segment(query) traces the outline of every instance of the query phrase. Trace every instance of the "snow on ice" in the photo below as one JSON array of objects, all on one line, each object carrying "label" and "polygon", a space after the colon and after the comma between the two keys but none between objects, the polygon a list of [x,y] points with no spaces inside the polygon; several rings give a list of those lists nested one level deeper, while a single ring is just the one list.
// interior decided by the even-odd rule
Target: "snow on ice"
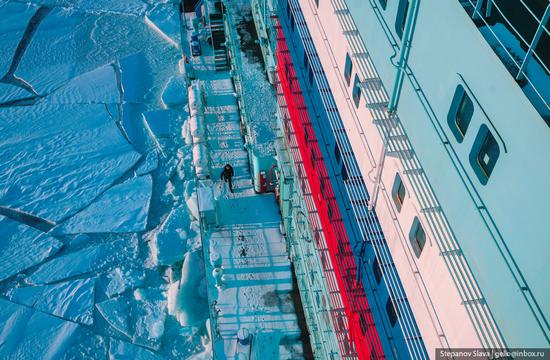
[{"label": "snow on ice", "polygon": [[0,215],[0,281],[4,280],[39,263],[59,251],[63,244],[55,238],[33,228]]},{"label": "snow on ice", "polygon": [[180,206],[173,209],[159,226],[146,235],[149,242],[153,265],[170,265],[182,260],[186,251],[186,244],[190,221],[186,207]]},{"label": "snow on ice", "polygon": [[13,101],[32,97],[34,95],[26,90],[20,87],[13,85],[4,83],[0,83],[0,104],[4,103],[13,102]]},{"label": "snow on ice", "polygon": [[64,234],[87,233],[120,232],[122,233],[131,232],[139,232],[144,230],[147,224],[148,213],[152,189],[152,179],[150,175],[135,177],[125,182],[112,187],[104,193],[88,207],[65,222],[57,232]]},{"label": "snow on ice", "polygon": [[51,285],[15,288],[10,291],[9,296],[12,301],[32,307],[37,310],[79,323],[90,325],[93,323],[93,310],[95,294],[95,279],[81,279]]},{"label": "snow on ice", "polygon": [[172,110],[158,110],[154,111],[149,111],[144,113],[145,119],[149,126],[152,131],[157,138],[167,137],[174,133],[171,128],[172,124],[178,123],[178,119],[181,115],[181,112]]},{"label": "snow on ice", "polygon": [[175,108],[180,107],[187,102],[187,94],[182,89],[186,88],[186,79],[182,76],[178,75],[171,78],[167,84],[163,92],[162,99],[165,106],[169,108]]},{"label": "snow on ice", "polygon": [[0,298],[0,326],[2,326],[0,333],[0,358],[5,359],[59,359],[65,354],[70,347],[78,341],[81,334],[81,327],[76,323],[62,320],[58,318]]},{"label": "snow on ice", "polygon": [[182,326],[196,326],[205,321],[208,317],[208,307],[205,300],[206,296],[206,286],[205,282],[203,261],[199,251],[191,251],[186,254],[183,265],[181,279],[179,286],[178,291],[173,290],[168,293],[173,297],[168,300],[174,310],[176,318]]},{"label": "snow on ice", "polygon": [[114,360],[125,360],[129,359],[136,360],[159,360],[164,359],[163,357],[158,355],[151,351],[124,341],[112,339],[110,343],[109,354],[109,359]]},{"label": "snow on ice", "polygon": [[[32,0],[25,4],[17,0],[0,0],[0,127],[0,329],[0,358],[15,359],[180,359],[208,353],[209,342],[205,329],[208,315],[203,272],[195,271],[201,265],[199,224],[190,216],[193,200],[183,203],[184,181],[193,176],[191,149],[185,146],[181,134],[187,115],[187,83],[182,73],[181,32],[177,0]],[[179,323],[175,313],[167,311],[170,284],[177,284],[178,313],[185,312],[193,324],[193,331]],[[186,255],[187,249],[196,250],[194,255]],[[192,188],[188,188],[186,199],[191,198]],[[180,279],[179,273],[191,279]]]},{"label": "snow on ice", "polygon": [[158,157],[158,152],[156,151],[151,151],[149,152],[148,152],[145,159],[140,165],[136,171],[136,175],[142,175],[147,174],[157,169],[159,160]]},{"label": "snow on ice", "polygon": [[118,267],[111,272],[107,275],[109,282],[106,288],[105,293],[110,298],[116,295],[122,294],[124,292],[130,289],[143,285],[145,278],[145,274],[137,269],[133,269],[123,270],[122,268]]},{"label": "snow on ice", "polygon": [[90,247],[55,258],[41,265],[32,275],[27,278],[27,282],[31,284],[48,284],[74,276],[85,274],[108,267],[122,260],[130,260],[136,257],[137,248],[136,239],[121,239],[111,243],[107,243]]},{"label": "snow on ice", "polygon": [[170,15],[177,11],[179,11],[177,3],[162,5],[160,4],[147,11],[145,18],[146,23],[156,31],[169,43],[176,47],[179,47],[180,24],[177,18]]},{"label": "snow on ice", "polygon": [[93,103],[110,104],[119,103],[122,95],[118,86],[117,71],[113,65],[106,65],[93,70],[73,78],[64,86],[55,91],[48,97],[47,102],[54,104],[88,104]]},{"label": "snow on ice", "polygon": [[109,325],[121,333],[128,337],[131,337],[131,334],[129,324],[129,301],[123,296],[111,299],[96,304],[96,308]]},{"label": "snow on ice", "polygon": [[0,54],[3,54],[0,58],[0,76],[8,75],[12,62],[12,57],[3,55],[6,54],[15,54],[18,45],[24,34],[26,28],[29,21],[35,13],[37,7],[33,5],[14,2],[0,4],[0,13],[2,16],[2,21],[0,21]]},{"label": "snow on ice", "polygon": [[55,223],[75,213],[86,206],[109,187],[138,161],[141,156],[125,140],[107,112],[104,105],[62,105],[58,106],[41,104],[32,106],[0,108],[0,119],[3,135],[0,141],[0,158],[5,160],[0,163],[0,205],[28,213]]},{"label": "snow on ice", "polygon": [[135,332],[132,339],[133,343],[148,347],[157,350],[160,345],[161,338],[165,330],[166,308],[167,304],[166,301],[136,301],[135,314],[134,313],[135,320],[134,324],[135,328]]}]

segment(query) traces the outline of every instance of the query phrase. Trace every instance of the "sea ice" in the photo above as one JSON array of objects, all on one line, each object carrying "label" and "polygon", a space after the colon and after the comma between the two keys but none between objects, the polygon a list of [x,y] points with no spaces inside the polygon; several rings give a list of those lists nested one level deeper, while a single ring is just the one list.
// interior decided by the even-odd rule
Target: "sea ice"
[{"label": "sea ice", "polygon": [[35,359],[52,360],[61,358],[69,348],[79,341],[82,334],[81,327],[76,323],[64,320],[0,298],[0,359]]},{"label": "sea ice", "polygon": [[87,233],[120,232],[139,232],[145,230],[147,223],[150,202],[152,190],[152,178],[149,174],[145,176],[135,177],[121,184],[115,185],[104,193],[95,201],[82,211],[71,218],[55,231],[64,234]]},{"label": "sea ice", "polygon": [[42,104],[33,106],[12,107],[0,108],[0,123],[2,123],[2,136],[0,140],[0,158],[8,160],[0,163],[0,205],[19,210],[55,223],[75,213],[90,203],[136,163],[141,156],[124,139],[103,105],[71,105],[53,106]]},{"label": "sea ice", "polygon": [[145,274],[143,271],[136,269],[124,269],[119,267],[110,272],[107,276],[109,278],[109,282],[106,288],[105,294],[109,297],[113,297],[113,296],[121,294],[130,289],[134,289],[135,287],[143,285],[145,278]]},{"label": "sea ice", "polygon": [[175,124],[181,123],[181,112],[174,110],[157,110],[143,113],[150,128],[157,138],[169,137],[172,134],[177,133],[176,131],[172,131],[171,127]]},{"label": "sea ice", "polygon": [[55,258],[43,264],[30,276],[25,280],[31,284],[48,284],[74,276],[84,274],[110,266],[117,262],[135,258],[137,251],[137,240],[134,238],[130,239],[123,239],[90,247]]},{"label": "sea ice", "polygon": [[196,189],[195,181],[190,180],[185,182],[185,186],[184,193],[185,199],[190,215],[196,220],[200,219],[199,212],[197,196],[195,189]]},{"label": "sea ice", "polygon": [[201,248],[202,244],[201,233],[200,224],[198,220],[192,220],[191,223],[189,227],[187,243],[187,248],[191,250],[197,250]]},{"label": "sea ice", "polygon": [[119,64],[121,71],[121,78],[124,97],[124,101],[127,103],[139,103],[144,101],[149,90],[150,83],[139,77],[139,69],[147,68],[147,57],[141,52],[123,58],[119,60]]},{"label": "sea ice", "polygon": [[4,280],[41,262],[57,252],[63,245],[60,241],[51,236],[33,228],[0,215],[0,281]]},{"label": "sea ice", "polygon": [[58,6],[76,10],[82,12],[95,13],[99,14],[106,13],[111,13],[125,15],[141,15],[146,11],[146,6],[143,1],[137,0],[119,0],[115,1],[109,0],[33,0],[33,2],[49,6]]},{"label": "sea ice", "polygon": [[155,145],[146,129],[146,123],[143,116],[144,106],[140,104],[124,103],[122,107],[123,111],[122,122],[122,126],[128,137],[129,142],[134,146],[136,150],[143,154],[148,152],[155,148]]},{"label": "sea ice", "polygon": [[134,316],[135,322],[135,332],[132,339],[133,343],[145,346],[157,350],[160,346],[160,342],[165,329],[166,309],[167,305],[167,301],[140,301],[135,302]]},{"label": "sea ice", "polygon": [[66,84],[48,96],[46,102],[53,104],[87,104],[98,103],[111,104],[122,102],[120,89],[118,87],[117,76],[113,65],[106,65],[98,68],[75,77]]},{"label": "sea ice", "polygon": [[0,55],[0,78],[2,78],[9,70],[18,45],[27,27],[29,21],[37,9],[34,5],[15,2],[0,3],[0,17],[3,21],[0,21]]},{"label": "sea ice", "polygon": [[189,227],[189,215],[185,206],[180,206],[171,210],[165,220],[156,228],[147,234],[146,238],[149,242],[152,261],[154,265],[170,265],[182,260],[184,256],[186,249],[187,231]]},{"label": "sea ice", "polygon": [[25,40],[27,45],[14,74],[18,78],[23,79],[40,95],[48,94],[79,73],[77,69],[78,57],[77,50],[79,46],[78,39],[86,36],[85,32],[89,32],[93,26],[93,20],[79,13],[72,13],[62,9],[54,8],[45,15],[40,21],[33,24],[35,31],[33,35]]},{"label": "sea ice", "polygon": [[78,359],[95,360],[104,360],[108,359],[108,352],[109,338],[94,334],[90,331],[86,330],[80,337],[78,341],[74,343],[69,350],[65,352],[64,356],[59,360],[74,360]]},{"label": "sea ice", "polygon": [[185,77],[181,76],[173,76],[168,82],[162,94],[162,100],[166,107],[175,109],[182,108],[187,101],[187,86]]},{"label": "sea ice", "polygon": [[128,300],[124,297],[118,297],[116,298],[110,299],[96,304],[96,308],[101,315],[107,322],[110,326],[126,336],[130,337],[132,336],[130,331],[129,322],[129,305]]},{"label": "sea ice", "polygon": [[10,84],[0,83],[0,104],[12,101],[28,98],[34,96],[33,94],[20,87]]},{"label": "sea ice", "polygon": [[158,4],[148,11],[145,17],[146,23],[160,35],[165,40],[172,45],[179,48],[180,40],[180,25],[178,5],[174,2],[170,3]]},{"label": "sea ice", "polygon": [[147,174],[157,169],[159,160],[158,157],[158,152],[155,150],[153,150],[148,152],[146,156],[144,161],[140,164],[136,171],[136,175],[142,175]]},{"label": "sea ice", "polygon": [[178,321],[182,326],[197,326],[205,322],[208,317],[208,307],[206,298],[205,273],[202,257],[199,251],[190,251],[185,255],[181,279],[178,291],[169,292],[169,295],[177,297],[169,299],[169,302],[175,310],[175,314]]},{"label": "sea ice", "polygon": [[144,348],[134,345],[130,343],[114,339],[111,339],[109,351],[109,359],[112,360],[160,360],[164,359],[164,357]]},{"label": "sea ice", "polygon": [[42,286],[14,288],[9,293],[9,297],[13,301],[62,318],[87,325],[93,324],[93,310],[95,299],[95,279],[89,278]]}]

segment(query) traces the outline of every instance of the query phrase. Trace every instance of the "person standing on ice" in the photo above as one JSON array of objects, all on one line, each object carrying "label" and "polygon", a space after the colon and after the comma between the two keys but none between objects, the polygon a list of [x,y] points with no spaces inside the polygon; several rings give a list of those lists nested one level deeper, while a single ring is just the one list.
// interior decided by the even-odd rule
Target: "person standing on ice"
[{"label": "person standing on ice", "polygon": [[234,172],[233,168],[230,164],[226,164],[224,167],[222,172],[220,176],[220,179],[226,181],[224,182],[228,183],[230,192],[233,193],[232,178],[234,176]]}]

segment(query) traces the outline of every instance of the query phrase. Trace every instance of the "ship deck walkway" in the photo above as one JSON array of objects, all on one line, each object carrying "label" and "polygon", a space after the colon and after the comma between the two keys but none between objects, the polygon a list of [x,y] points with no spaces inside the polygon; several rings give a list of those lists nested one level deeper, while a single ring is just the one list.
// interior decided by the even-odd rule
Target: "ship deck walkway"
[{"label": "ship deck walkway", "polygon": [[[292,271],[285,240],[280,232],[281,220],[277,204],[272,194],[263,195],[255,193],[250,176],[247,157],[240,131],[240,118],[234,86],[228,71],[215,72],[213,51],[206,42],[201,41],[203,56],[192,58],[195,76],[204,92],[203,100],[207,137],[207,145],[210,161],[210,175],[213,185],[217,219],[216,225],[203,226],[203,243],[211,319],[214,359],[256,358],[269,359],[293,359],[302,358],[303,349],[300,341],[301,329],[291,293],[293,289]],[[220,181],[221,170],[227,162],[234,167],[234,193],[230,193],[227,185]],[[213,275],[212,253],[220,254],[223,273],[222,286],[216,286],[216,279]],[[238,332],[242,329],[249,333],[250,344],[245,346],[238,342]]]}]

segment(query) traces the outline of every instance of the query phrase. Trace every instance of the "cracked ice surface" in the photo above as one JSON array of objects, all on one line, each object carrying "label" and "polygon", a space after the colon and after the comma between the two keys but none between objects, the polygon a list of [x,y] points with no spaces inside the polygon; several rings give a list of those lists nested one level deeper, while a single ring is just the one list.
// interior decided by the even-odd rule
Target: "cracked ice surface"
[{"label": "cracked ice surface", "polygon": [[118,87],[117,70],[113,65],[106,65],[82,74],[70,80],[67,84],[55,91],[48,97],[47,102],[54,104],[82,104],[99,103],[108,104],[119,103],[121,100],[121,95]]},{"label": "cracked ice surface", "polygon": [[0,215],[0,281],[4,280],[28,268],[41,262],[45,259],[54,254],[61,248],[62,243],[58,240],[33,228]]},{"label": "cracked ice surface", "polygon": [[20,99],[31,97],[33,96],[33,94],[20,87],[13,85],[4,83],[0,83],[0,104],[9,102]]},{"label": "cracked ice surface", "polygon": [[[192,160],[181,136],[186,119],[187,85],[181,69],[180,28],[177,0],[0,0],[0,218],[0,359],[185,359],[208,352],[208,332],[204,314],[191,325],[182,326],[177,320],[174,310],[192,312],[192,308],[168,309],[169,289],[192,289],[193,294],[180,293],[183,305],[206,307],[205,300],[196,292],[203,291],[204,272],[193,271],[202,263],[189,259],[184,275],[194,279],[182,279],[182,261],[188,248],[200,247],[197,223],[190,220],[187,198],[183,196],[184,182],[193,176]],[[156,255],[151,253],[149,232],[162,233]],[[163,261],[151,263],[154,255]]]},{"label": "cracked ice surface", "polygon": [[118,262],[121,258],[130,260],[135,257],[136,248],[135,239],[129,240],[121,239],[113,242],[87,248],[58,257],[47,262],[40,266],[32,275],[27,278],[27,282],[31,284],[48,284],[74,276],[84,274],[107,267]]},{"label": "cracked ice surface", "polygon": [[136,163],[141,157],[125,140],[107,112],[104,105],[66,105],[60,106],[39,104],[34,106],[0,108],[0,122],[3,135],[0,141],[0,188],[0,205],[19,210],[55,223],[73,214],[92,201]]},{"label": "cracked ice surface", "polygon": [[[121,184],[116,185],[112,187],[104,193],[88,207],[74,216],[61,226],[58,232],[64,234],[89,233],[114,232],[139,232],[145,230],[149,208],[152,188],[152,179],[150,175],[133,178]],[[104,209],[109,209],[109,212],[105,212]]]},{"label": "cracked ice surface", "polygon": [[0,14],[2,14],[2,21],[0,21],[0,55],[0,77],[7,73],[10,67],[12,60],[11,56],[6,56],[3,54],[14,54],[19,43],[25,31],[28,22],[36,10],[36,6],[13,2],[15,3],[8,3],[0,4]]},{"label": "cracked ice surface", "polygon": [[112,327],[121,333],[131,338],[131,335],[129,325],[129,304],[128,300],[123,297],[118,297],[116,298],[110,299],[96,304],[96,307],[99,312]]},{"label": "cracked ice surface", "polygon": [[29,0],[27,1],[33,4],[51,6],[57,6],[69,9],[73,9],[79,11],[84,11],[90,13],[95,13],[99,14],[104,13],[122,14],[131,15],[142,15],[147,8],[144,1],[138,0],[92,0]]},{"label": "cracked ice surface", "polygon": [[79,325],[75,323],[66,321],[5,300],[0,298],[0,324],[9,324],[9,326],[3,326],[0,335],[0,358],[5,359],[54,359],[61,358],[73,344],[77,341],[81,334]]},{"label": "cracked ice surface", "polygon": [[131,344],[127,342],[116,340],[111,340],[109,351],[109,358],[112,360],[124,360],[128,359],[139,360],[160,360],[164,358],[158,355],[153,352],[138,346]]},{"label": "cracked ice surface", "polygon": [[43,286],[15,288],[10,291],[10,299],[15,302],[26,305],[40,311],[52,314],[65,319],[84,324],[89,325],[93,324],[93,312],[95,288],[95,279],[82,279]]}]

